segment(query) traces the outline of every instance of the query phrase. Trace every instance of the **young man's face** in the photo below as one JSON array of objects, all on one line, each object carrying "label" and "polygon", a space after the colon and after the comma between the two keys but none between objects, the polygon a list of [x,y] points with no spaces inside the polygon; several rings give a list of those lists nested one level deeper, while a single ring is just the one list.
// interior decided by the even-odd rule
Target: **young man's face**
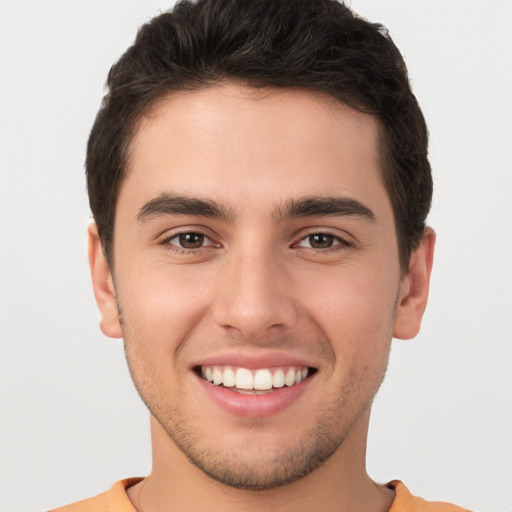
[{"label": "young man's face", "polygon": [[[381,177],[377,121],[319,93],[267,89],[263,91],[229,84],[193,92],[176,94],[160,101],[138,127],[132,143],[126,178],[121,187],[117,204],[114,244],[114,277],[116,298],[104,300],[102,328],[107,335],[124,337],[128,361],[137,389],[160,425],[160,436],[171,439],[204,472],[229,485],[251,488],[270,488],[306,475],[339,450],[342,442],[365,431],[370,404],[384,376],[392,334],[400,335],[402,312],[396,313],[408,299],[410,282],[401,278],[392,207]],[[119,306],[120,322],[114,310]]]}]

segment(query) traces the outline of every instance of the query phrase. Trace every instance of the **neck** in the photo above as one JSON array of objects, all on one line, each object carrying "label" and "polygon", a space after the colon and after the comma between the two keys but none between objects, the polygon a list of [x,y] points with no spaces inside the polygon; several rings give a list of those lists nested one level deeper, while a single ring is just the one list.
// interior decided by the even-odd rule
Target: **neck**
[{"label": "neck", "polygon": [[359,420],[337,451],[318,468],[308,475],[294,482],[274,489],[261,491],[231,488],[210,478],[188,460],[154,418],[151,418],[153,457],[153,470],[145,480],[128,490],[128,495],[138,512],[165,512],[175,510],[222,512],[259,512],[263,509],[283,512],[303,510],[329,512],[339,511],[350,512],[368,511],[383,512],[388,510],[394,498],[394,491],[375,484],[368,476],[365,464],[369,414],[368,410]]}]

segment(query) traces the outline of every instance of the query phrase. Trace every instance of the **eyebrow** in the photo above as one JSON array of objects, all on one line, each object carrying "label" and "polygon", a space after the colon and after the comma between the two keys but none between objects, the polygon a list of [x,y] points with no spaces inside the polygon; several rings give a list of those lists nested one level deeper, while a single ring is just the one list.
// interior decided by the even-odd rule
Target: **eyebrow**
[{"label": "eyebrow", "polygon": [[192,197],[163,193],[147,202],[139,211],[137,218],[138,221],[143,222],[151,217],[163,215],[184,215],[199,216],[213,218],[218,218],[227,222],[231,221],[235,217],[231,209],[220,204],[215,201],[207,199],[201,199]]},{"label": "eyebrow", "polygon": [[[327,197],[313,196],[289,200],[274,213],[274,218],[278,223],[290,218],[322,216],[357,216],[375,222],[375,214],[366,206],[357,200],[346,197]],[[226,222],[232,222],[235,218],[235,214],[232,209],[213,200],[163,193],[147,202],[139,211],[136,220],[143,222],[152,217],[163,215],[187,215],[221,219]]]},{"label": "eyebrow", "polygon": [[350,198],[341,196],[331,197],[315,196],[313,197],[306,197],[299,199],[291,199],[286,202],[284,206],[280,208],[275,216],[277,223],[289,218],[300,217],[327,216],[355,216],[364,218],[371,221],[376,221],[375,214],[366,206],[357,200]]}]

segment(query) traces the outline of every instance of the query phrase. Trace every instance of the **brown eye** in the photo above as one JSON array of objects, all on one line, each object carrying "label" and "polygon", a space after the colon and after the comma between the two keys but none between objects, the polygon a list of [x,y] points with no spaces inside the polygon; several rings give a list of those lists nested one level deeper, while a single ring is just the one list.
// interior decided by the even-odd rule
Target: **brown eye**
[{"label": "brown eye", "polygon": [[314,234],[307,237],[310,247],[317,249],[324,249],[331,248],[334,244],[336,238],[332,235],[321,233],[317,233],[319,234]]},{"label": "brown eye", "polygon": [[326,252],[330,249],[335,250],[339,249],[340,250],[349,248],[353,245],[345,239],[327,232],[316,232],[308,235],[301,239],[294,247],[301,247],[311,249],[317,251],[324,251]]},{"label": "brown eye", "polygon": [[204,245],[205,239],[205,235],[198,233],[190,232],[192,233],[182,233],[176,237],[179,244],[182,248],[191,249],[196,249],[200,248]]},{"label": "brown eye", "polygon": [[198,256],[201,255],[208,254],[212,255],[211,250],[221,248],[222,245],[213,241],[209,236],[199,231],[182,231],[162,240],[160,244],[166,248],[172,250],[176,253],[182,255]]}]

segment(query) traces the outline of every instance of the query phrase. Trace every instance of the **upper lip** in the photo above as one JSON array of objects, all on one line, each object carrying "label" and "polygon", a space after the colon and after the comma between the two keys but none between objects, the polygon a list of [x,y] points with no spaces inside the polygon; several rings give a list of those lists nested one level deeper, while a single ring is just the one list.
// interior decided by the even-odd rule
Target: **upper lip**
[{"label": "upper lip", "polygon": [[244,349],[239,351],[233,351],[219,352],[205,357],[198,360],[192,364],[192,368],[207,366],[224,365],[252,369],[267,368],[285,366],[300,366],[314,368],[315,364],[309,359],[294,355],[277,351],[267,351],[259,353],[251,353]]}]

